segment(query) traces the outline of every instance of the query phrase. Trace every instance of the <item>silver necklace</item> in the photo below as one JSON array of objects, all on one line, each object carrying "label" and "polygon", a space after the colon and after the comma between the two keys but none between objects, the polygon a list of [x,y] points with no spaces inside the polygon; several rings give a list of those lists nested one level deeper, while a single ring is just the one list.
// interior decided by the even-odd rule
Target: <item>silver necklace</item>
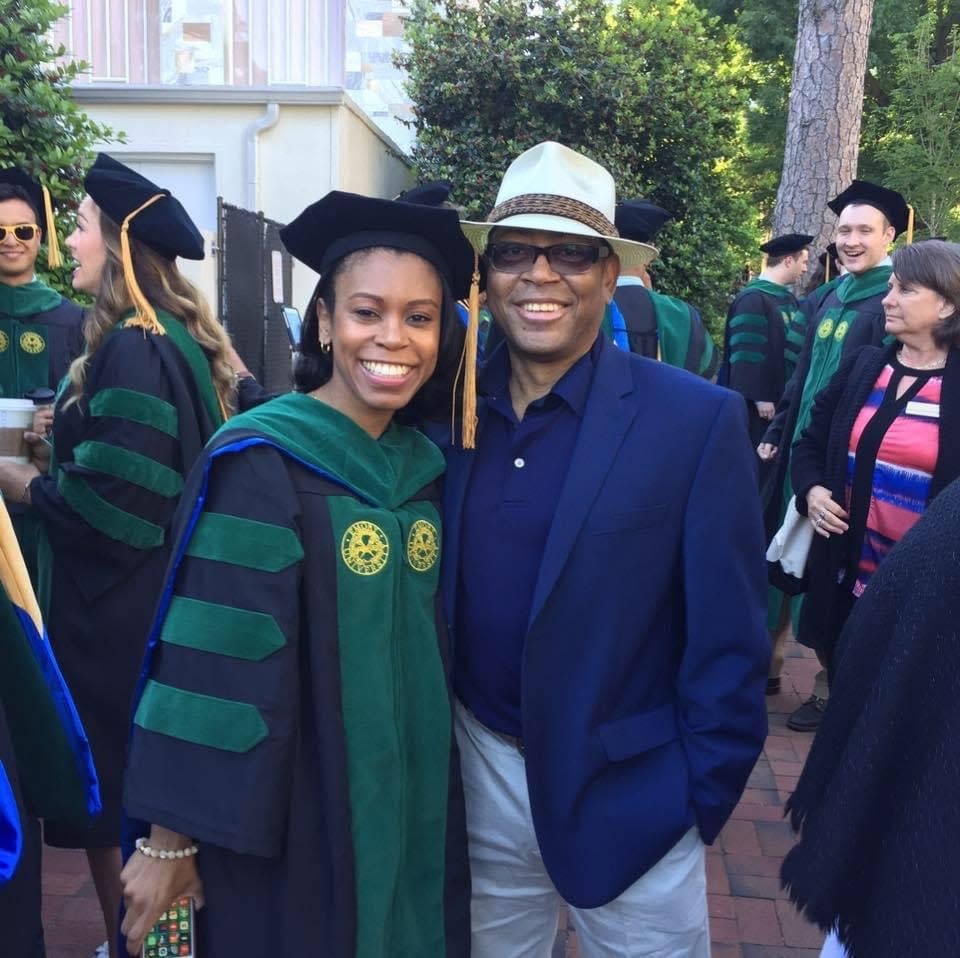
[{"label": "silver necklace", "polygon": [[932,362],[925,364],[917,364],[909,362],[903,358],[903,354],[901,349],[898,357],[902,365],[910,369],[919,370],[926,370],[940,368],[944,367],[946,362],[946,354]]}]

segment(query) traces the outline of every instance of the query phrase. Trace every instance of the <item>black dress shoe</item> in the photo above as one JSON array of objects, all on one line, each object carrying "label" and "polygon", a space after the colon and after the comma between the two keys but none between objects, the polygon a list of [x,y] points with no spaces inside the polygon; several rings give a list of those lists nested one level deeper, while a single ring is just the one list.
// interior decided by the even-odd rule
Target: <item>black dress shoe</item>
[{"label": "black dress shoe", "polygon": [[813,694],[809,699],[796,709],[787,719],[787,727],[795,731],[808,732],[816,731],[819,725],[827,704],[826,700]]},{"label": "black dress shoe", "polygon": [[781,689],[781,678],[777,676],[775,677],[769,677],[766,683],[765,694],[768,696],[772,696],[780,693]]}]

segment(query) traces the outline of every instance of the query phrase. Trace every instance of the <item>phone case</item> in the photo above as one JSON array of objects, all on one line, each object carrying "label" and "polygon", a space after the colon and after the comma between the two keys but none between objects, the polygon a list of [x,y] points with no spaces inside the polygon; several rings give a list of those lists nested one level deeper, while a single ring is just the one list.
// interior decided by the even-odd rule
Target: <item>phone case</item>
[{"label": "phone case", "polygon": [[182,898],[174,902],[147,934],[142,949],[142,958],[197,958],[195,947],[194,926],[194,906],[192,898]]}]

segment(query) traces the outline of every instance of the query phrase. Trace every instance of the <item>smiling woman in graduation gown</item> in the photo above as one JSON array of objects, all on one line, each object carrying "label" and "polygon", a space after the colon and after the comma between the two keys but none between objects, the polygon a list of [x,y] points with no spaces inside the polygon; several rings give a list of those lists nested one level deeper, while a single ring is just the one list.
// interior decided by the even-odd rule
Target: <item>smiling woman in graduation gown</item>
[{"label": "smiling woman in graduation gown", "polygon": [[[206,901],[196,931],[201,954],[294,958],[321,952],[331,958],[452,958],[469,954],[469,894],[463,813],[447,678],[447,650],[436,598],[441,541],[437,482],[444,467],[441,453],[425,436],[401,423],[433,409],[447,414],[464,333],[453,306],[468,284],[473,258],[452,211],[334,193],[310,207],[281,234],[289,250],[324,276],[317,312],[306,317],[296,391],[234,418],[213,440],[191,477],[180,508],[175,549],[134,716],[124,803],[149,851],[133,852],[124,871],[127,947],[131,955],[164,903],[185,892]],[[185,859],[149,858],[150,851],[187,848]]]}]

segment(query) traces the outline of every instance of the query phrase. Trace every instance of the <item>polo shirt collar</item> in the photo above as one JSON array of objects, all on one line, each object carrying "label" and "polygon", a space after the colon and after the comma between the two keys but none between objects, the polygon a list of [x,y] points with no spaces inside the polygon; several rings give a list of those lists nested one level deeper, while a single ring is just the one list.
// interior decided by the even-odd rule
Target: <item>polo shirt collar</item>
[{"label": "polo shirt collar", "polygon": [[[551,396],[558,396],[578,417],[582,418],[592,382],[594,369],[603,344],[601,332],[588,352],[578,360],[574,364],[558,381],[547,395],[536,402],[541,403]],[[498,345],[485,364],[481,372],[479,383],[480,394],[486,399],[507,393],[511,369],[507,343],[504,341]]]}]

